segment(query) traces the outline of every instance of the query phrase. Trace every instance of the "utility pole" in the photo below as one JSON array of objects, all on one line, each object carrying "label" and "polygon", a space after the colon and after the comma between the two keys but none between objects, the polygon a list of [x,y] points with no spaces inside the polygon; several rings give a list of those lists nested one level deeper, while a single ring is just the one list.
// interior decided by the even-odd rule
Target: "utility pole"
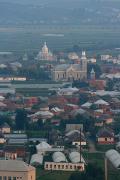
[{"label": "utility pole", "polygon": [[81,135],[81,127],[80,129],[80,164],[81,162],[81,153],[82,149],[81,146],[81,138],[82,140]]},{"label": "utility pole", "polygon": [[108,169],[107,164],[108,166],[107,161],[108,161],[106,157],[105,158],[105,180],[108,180]]}]

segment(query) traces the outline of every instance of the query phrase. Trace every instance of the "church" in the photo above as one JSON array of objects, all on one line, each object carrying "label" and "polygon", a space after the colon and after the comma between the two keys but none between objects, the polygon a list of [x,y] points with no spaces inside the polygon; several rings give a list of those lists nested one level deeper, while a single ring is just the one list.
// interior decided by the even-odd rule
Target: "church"
[{"label": "church", "polygon": [[46,42],[45,42],[42,48],[42,49],[38,54],[36,59],[39,60],[45,60],[43,61],[47,60],[45,61],[51,61],[55,60],[55,58],[51,51],[48,49]]},{"label": "church", "polygon": [[53,70],[52,71],[52,79],[55,81],[70,81],[79,80],[83,80],[87,79],[87,59],[85,51],[84,52],[83,50],[82,55],[80,59],[80,64],[64,64],[55,66]]}]

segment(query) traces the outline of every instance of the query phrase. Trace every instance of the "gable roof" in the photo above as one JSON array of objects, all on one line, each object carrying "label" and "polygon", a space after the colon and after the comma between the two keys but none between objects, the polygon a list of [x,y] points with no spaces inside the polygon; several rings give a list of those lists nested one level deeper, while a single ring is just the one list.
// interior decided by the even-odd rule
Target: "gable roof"
[{"label": "gable roof", "polygon": [[3,124],[3,126],[2,124],[0,128],[10,128],[10,126],[6,123]]},{"label": "gable roof", "polygon": [[0,160],[0,171],[10,171],[17,172],[15,171],[20,172],[20,171],[27,172],[31,170],[34,170],[35,168],[29,165],[22,161],[18,160]]},{"label": "gable roof", "polygon": [[108,128],[104,127],[102,128],[98,131],[97,136],[98,138],[105,137],[114,137],[114,134],[112,130]]},{"label": "gable roof", "polygon": [[100,105],[109,105],[109,103],[101,99],[99,100],[98,100],[93,104]]},{"label": "gable roof", "polygon": [[78,64],[63,64],[61,65],[57,65],[55,68],[56,71],[65,71],[70,68],[75,69],[77,72],[77,70],[80,71],[81,70],[81,66]]}]

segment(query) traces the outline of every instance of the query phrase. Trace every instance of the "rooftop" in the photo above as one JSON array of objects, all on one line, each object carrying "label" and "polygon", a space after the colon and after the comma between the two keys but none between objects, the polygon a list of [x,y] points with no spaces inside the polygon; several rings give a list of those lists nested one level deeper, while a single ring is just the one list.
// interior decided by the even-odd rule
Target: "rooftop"
[{"label": "rooftop", "polygon": [[22,161],[16,160],[0,160],[0,171],[12,171],[16,172],[14,171],[21,172],[21,171],[24,172],[30,171],[35,169],[35,168],[29,165]]}]

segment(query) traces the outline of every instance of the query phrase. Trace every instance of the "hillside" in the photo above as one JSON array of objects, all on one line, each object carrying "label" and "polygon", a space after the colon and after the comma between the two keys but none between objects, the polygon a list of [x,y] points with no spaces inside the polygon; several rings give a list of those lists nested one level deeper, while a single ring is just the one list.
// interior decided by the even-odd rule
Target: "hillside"
[{"label": "hillside", "polygon": [[70,0],[38,0],[4,0],[0,0],[0,25],[10,25],[8,24],[14,25],[35,24],[58,24],[62,25],[64,24],[77,25],[81,24],[108,25],[118,24],[120,21],[120,1],[116,0],[103,0]]}]

